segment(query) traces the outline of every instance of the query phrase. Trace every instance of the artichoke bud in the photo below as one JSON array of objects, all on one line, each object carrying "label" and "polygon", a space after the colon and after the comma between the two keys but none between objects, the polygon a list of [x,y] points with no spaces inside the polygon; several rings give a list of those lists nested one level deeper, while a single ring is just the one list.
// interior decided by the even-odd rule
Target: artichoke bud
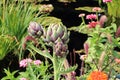
[{"label": "artichoke bud", "polygon": [[[68,33],[66,28],[63,24],[59,23],[58,24],[54,23],[56,24],[50,24],[50,25],[47,30],[46,38],[48,41],[49,42],[53,42],[55,44],[60,41],[64,41],[62,42],[66,44],[69,40],[69,33]],[[49,37],[48,38],[48,36],[49,36]]]},{"label": "artichoke bud", "polygon": [[57,44],[58,42],[62,42],[62,41],[59,36],[58,39],[53,43]]},{"label": "artichoke bud", "polygon": [[46,36],[45,42],[46,40],[46,42],[50,42],[51,41],[51,37],[50,36]]},{"label": "artichoke bud", "polygon": [[38,31],[37,34],[39,36],[41,36],[43,33],[44,32]]},{"label": "artichoke bud", "polygon": [[28,32],[28,34],[31,36],[35,36],[35,31],[32,29],[28,29],[29,34]]},{"label": "artichoke bud", "polygon": [[62,40],[65,44],[66,42],[67,40],[68,42],[69,37],[69,33],[68,35],[67,31],[65,31],[63,37],[62,35]]},{"label": "artichoke bud", "polygon": [[50,27],[48,27],[47,34],[47,36],[51,36],[52,34],[52,28]]},{"label": "artichoke bud", "polygon": [[36,22],[30,22],[28,29],[29,36],[30,35],[35,37],[39,37],[43,34],[43,30],[42,26],[41,26]]},{"label": "artichoke bud", "polygon": [[57,40],[58,36],[58,35],[55,30],[51,36],[52,41],[55,42]]},{"label": "artichoke bud", "polygon": [[63,28],[62,26],[59,26],[57,30],[57,35],[58,33],[59,37],[62,37],[64,33]]},{"label": "artichoke bud", "polygon": [[52,31],[56,31],[57,30],[59,26],[57,24],[53,24],[50,26],[52,29]]},{"label": "artichoke bud", "polygon": [[67,53],[68,46],[61,41],[59,42],[57,42],[54,48],[55,48],[55,51],[56,55],[62,57],[64,54],[65,56],[66,51]]}]

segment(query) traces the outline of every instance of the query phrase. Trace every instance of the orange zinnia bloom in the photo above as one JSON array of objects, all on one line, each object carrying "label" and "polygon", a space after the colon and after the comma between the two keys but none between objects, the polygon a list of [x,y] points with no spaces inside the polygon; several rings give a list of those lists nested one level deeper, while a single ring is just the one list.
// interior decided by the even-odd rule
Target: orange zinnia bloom
[{"label": "orange zinnia bloom", "polygon": [[88,80],[108,80],[108,75],[103,72],[99,71],[95,71],[91,72],[87,79]]}]

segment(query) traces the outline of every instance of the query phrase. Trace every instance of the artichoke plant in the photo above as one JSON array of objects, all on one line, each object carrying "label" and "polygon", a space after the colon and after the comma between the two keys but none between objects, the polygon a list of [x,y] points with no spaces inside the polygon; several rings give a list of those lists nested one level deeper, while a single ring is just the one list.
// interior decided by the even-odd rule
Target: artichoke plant
[{"label": "artichoke plant", "polygon": [[46,31],[46,35],[45,38],[46,36],[45,40],[49,43],[51,43],[51,42],[55,44],[59,41],[59,39],[65,44],[67,44],[69,40],[69,32],[67,32],[67,30],[65,26],[63,24],[59,23],[53,23],[55,24],[51,24],[48,28],[47,33]]},{"label": "artichoke plant", "polygon": [[58,41],[55,45],[54,47],[55,53],[57,56],[64,57],[62,56],[66,55],[68,48],[67,44],[65,44],[61,41]]},{"label": "artichoke plant", "polygon": [[67,44],[69,40],[69,32],[67,32],[67,30],[65,26],[63,24],[59,23],[53,23],[55,24],[51,24],[48,28],[45,35],[43,36],[45,36],[45,40],[48,44],[49,42],[49,45],[53,46],[53,49],[56,55],[62,57],[65,55],[66,55],[68,48]]},{"label": "artichoke plant", "polygon": [[43,33],[43,27],[36,22],[30,22],[28,29],[28,32],[30,36],[36,37],[40,37]]}]

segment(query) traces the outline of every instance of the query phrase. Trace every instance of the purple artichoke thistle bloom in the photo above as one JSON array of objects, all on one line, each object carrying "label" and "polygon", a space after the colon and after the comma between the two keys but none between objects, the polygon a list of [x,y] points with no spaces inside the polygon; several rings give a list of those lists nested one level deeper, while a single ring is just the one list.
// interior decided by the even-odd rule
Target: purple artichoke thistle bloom
[{"label": "purple artichoke thistle bloom", "polygon": [[40,37],[43,33],[43,29],[41,25],[40,25],[36,22],[30,22],[28,29],[28,31],[29,35],[33,36],[37,37],[35,36]]}]

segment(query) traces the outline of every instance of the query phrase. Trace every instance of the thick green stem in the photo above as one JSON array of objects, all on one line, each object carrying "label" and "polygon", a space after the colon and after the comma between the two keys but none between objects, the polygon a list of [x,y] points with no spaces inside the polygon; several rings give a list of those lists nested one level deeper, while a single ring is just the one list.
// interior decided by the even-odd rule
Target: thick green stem
[{"label": "thick green stem", "polygon": [[54,80],[59,80],[59,76],[58,67],[57,56],[55,54],[54,52],[53,57],[53,61],[52,59],[54,71]]}]

